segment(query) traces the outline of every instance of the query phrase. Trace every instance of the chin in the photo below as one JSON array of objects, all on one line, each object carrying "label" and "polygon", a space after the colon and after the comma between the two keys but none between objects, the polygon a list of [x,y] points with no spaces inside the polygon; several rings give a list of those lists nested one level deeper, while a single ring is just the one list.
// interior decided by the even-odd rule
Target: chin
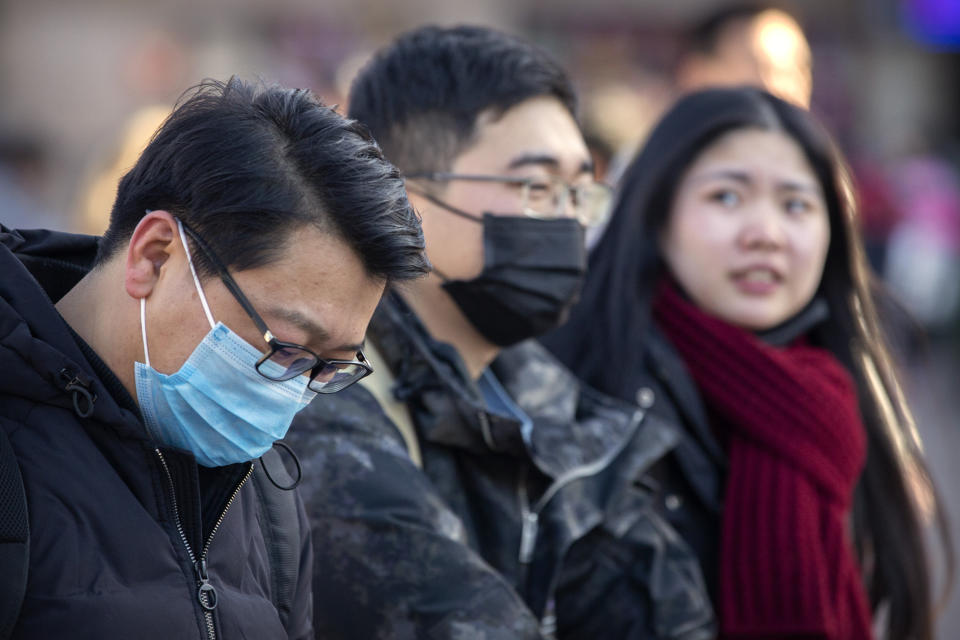
[{"label": "chin", "polygon": [[729,309],[716,314],[719,318],[732,325],[754,332],[764,331],[775,327],[785,321],[788,317],[788,315],[771,310],[768,311],[764,310]]}]

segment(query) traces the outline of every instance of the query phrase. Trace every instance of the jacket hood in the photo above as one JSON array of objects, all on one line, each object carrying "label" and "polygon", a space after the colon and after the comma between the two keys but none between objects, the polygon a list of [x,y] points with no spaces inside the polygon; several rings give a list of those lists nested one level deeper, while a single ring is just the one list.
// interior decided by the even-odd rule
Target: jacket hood
[{"label": "jacket hood", "polygon": [[95,258],[99,241],[97,237],[44,230],[10,230],[0,224],[0,329],[0,394],[30,402],[67,408],[81,416],[119,426],[129,435],[146,436],[133,414],[116,403],[80,347],[67,323],[53,305],[89,271]]}]

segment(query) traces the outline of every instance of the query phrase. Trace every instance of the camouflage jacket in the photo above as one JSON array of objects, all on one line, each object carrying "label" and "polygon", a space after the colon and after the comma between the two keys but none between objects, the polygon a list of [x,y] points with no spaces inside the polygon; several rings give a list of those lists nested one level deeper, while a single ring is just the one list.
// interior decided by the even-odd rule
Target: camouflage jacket
[{"label": "camouflage jacket", "polygon": [[453,347],[433,340],[399,296],[389,295],[375,314],[368,334],[385,361],[373,365],[388,368],[396,378],[391,392],[409,408],[423,459],[422,470],[410,460],[401,433],[360,384],[335,395],[320,398],[298,416],[286,440],[303,460],[303,495],[312,524],[315,553],[314,607],[317,638],[428,638],[514,639],[533,638],[711,638],[715,629],[712,611],[695,555],[654,510],[644,473],[677,443],[677,432],[653,413],[585,389],[537,343],[529,341],[503,351],[490,369],[515,404],[531,419],[527,429],[520,420],[490,409]]}]

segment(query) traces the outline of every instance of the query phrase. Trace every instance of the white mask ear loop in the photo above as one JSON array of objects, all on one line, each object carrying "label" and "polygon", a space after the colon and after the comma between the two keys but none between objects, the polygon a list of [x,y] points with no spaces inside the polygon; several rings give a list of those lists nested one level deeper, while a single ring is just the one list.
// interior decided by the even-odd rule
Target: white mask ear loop
[{"label": "white mask ear loop", "polygon": [[194,266],[181,221],[177,219],[178,230],[188,261],[189,266],[205,313],[211,329],[215,327],[215,323],[207,302]]},{"label": "white mask ear loop", "polygon": [[145,297],[140,298],[140,317],[145,363],[147,367],[150,367],[150,362],[147,344],[147,339],[145,325]]}]

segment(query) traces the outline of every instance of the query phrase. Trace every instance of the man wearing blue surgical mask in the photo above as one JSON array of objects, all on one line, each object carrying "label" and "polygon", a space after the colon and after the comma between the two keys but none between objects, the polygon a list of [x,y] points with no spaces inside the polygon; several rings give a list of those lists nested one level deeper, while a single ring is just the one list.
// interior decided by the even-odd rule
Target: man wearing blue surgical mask
[{"label": "man wearing blue surgical mask", "polygon": [[[310,586],[312,560],[303,509],[292,493],[270,500],[263,496],[294,483],[259,481],[272,445],[284,436],[295,414],[317,396],[348,387],[373,371],[362,350],[367,324],[386,286],[427,272],[422,233],[396,170],[386,162],[364,128],[321,105],[310,92],[231,82],[206,82],[187,94],[119,185],[109,228],[102,239],[41,231],[0,230],[0,483],[3,494],[3,529],[0,637],[312,638]],[[282,463],[272,469],[273,479],[290,479]]]}]

